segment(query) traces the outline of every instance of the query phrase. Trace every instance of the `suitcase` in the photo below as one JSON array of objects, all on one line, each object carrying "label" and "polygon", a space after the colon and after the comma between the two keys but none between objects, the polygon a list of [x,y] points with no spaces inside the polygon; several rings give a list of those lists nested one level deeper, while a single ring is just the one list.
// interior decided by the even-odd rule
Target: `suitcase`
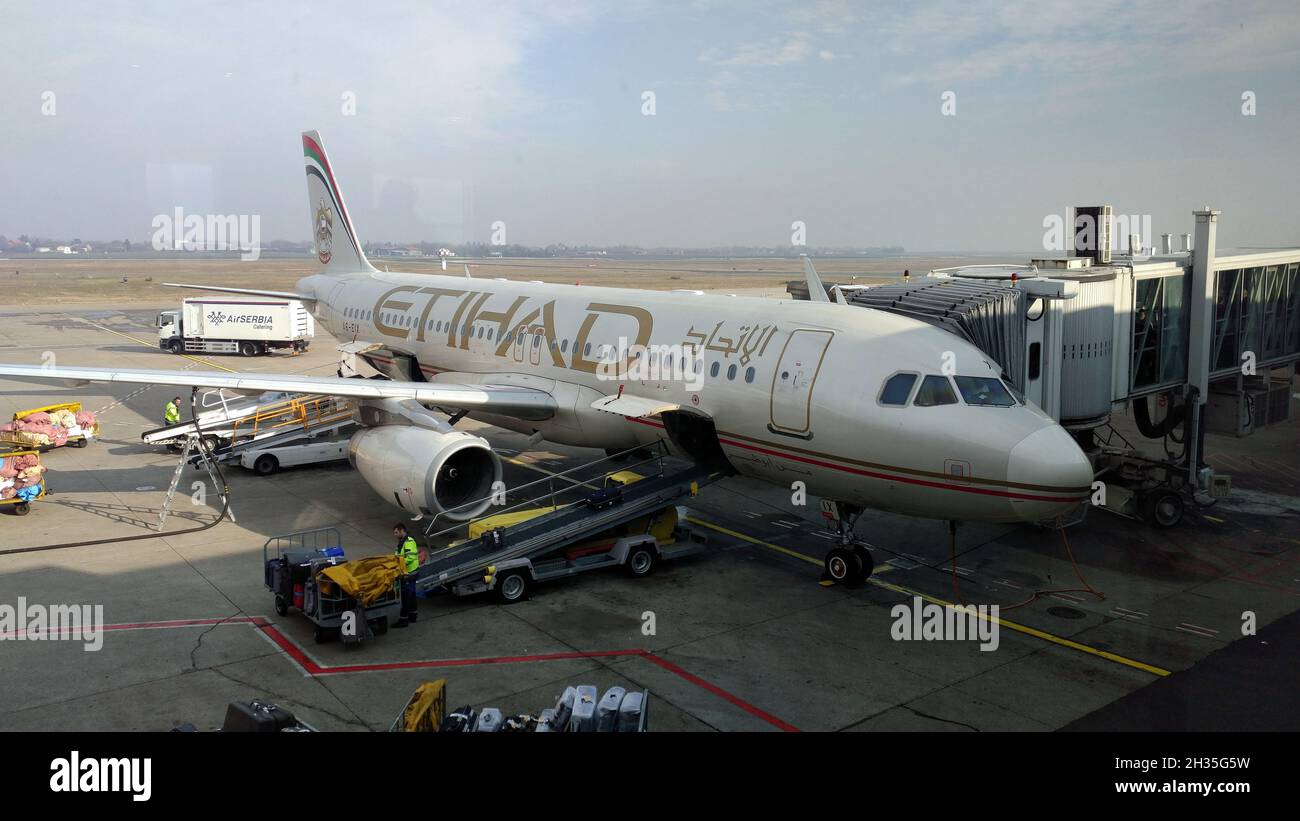
[{"label": "suitcase", "polygon": [[297,720],[292,713],[280,706],[255,701],[230,703],[222,727],[222,732],[277,732],[297,725]]},{"label": "suitcase", "polygon": [[473,730],[478,716],[471,707],[467,705],[448,714],[446,718],[439,727],[439,732],[469,732]]},{"label": "suitcase", "polygon": [[497,708],[483,708],[479,714],[477,722],[474,728],[474,732],[497,732],[501,730],[503,725],[504,720],[502,712]]},{"label": "suitcase", "polygon": [[570,685],[564,691],[557,701],[556,705],[552,712],[553,718],[553,730],[563,732],[567,726],[572,712],[577,690]]},{"label": "suitcase", "polygon": [[644,692],[631,692],[624,697],[618,711],[618,732],[637,732],[640,728],[643,713],[646,708]]},{"label": "suitcase", "polygon": [[596,712],[598,693],[596,686],[586,685],[577,686],[571,715],[567,727],[567,732],[594,732],[596,728]]},{"label": "suitcase", "polygon": [[619,708],[626,694],[625,688],[615,686],[606,691],[598,704],[596,720],[598,732],[617,732],[618,726]]},{"label": "suitcase", "polygon": [[548,733],[556,731],[556,710],[549,708],[542,710],[534,731],[540,733]]}]

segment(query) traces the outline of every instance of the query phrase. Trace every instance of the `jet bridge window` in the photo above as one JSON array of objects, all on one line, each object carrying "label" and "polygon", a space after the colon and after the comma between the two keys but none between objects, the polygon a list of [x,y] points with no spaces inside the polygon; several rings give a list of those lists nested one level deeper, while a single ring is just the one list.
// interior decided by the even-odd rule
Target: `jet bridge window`
[{"label": "jet bridge window", "polygon": [[944,376],[930,375],[924,378],[913,403],[915,406],[928,407],[933,406],[957,404],[958,400],[948,379]]},{"label": "jet bridge window", "polygon": [[978,406],[987,406],[1010,407],[1015,405],[1016,401],[999,380],[992,377],[955,376],[954,378],[965,402],[969,405]]},{"label": "jet bridge window", "polygon": [[892,376],[886,381],[879,398],[879,403],[883,405],[896,406],[905,406],[911,393],[912,389],[918,378],[918,374],[912,373],[899,373]]}]

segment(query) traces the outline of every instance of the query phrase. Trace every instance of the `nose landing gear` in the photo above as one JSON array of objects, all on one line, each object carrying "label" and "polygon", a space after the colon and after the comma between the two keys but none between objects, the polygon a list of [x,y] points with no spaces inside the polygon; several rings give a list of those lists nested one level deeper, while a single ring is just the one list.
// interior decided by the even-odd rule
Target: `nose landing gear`
[{"label": "nose landing gear", "polygon": [[828,552],[825,559],[825,577],[830,581],[852,587],[861,586],[874,572],[874,560],[865,542],[853,536],[854,523],[863,510],[861,507],[841,502],[832,502],[826,515],[837,523],[837,545]]}]

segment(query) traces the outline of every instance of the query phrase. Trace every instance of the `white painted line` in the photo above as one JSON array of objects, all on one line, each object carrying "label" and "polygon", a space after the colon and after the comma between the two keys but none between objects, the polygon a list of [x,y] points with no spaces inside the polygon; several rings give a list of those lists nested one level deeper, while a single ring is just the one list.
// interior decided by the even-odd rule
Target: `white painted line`
[{"label": "white painted line", "polygon": [[1217,634],[1219,631],[1212,628],[1204,627],[1188,623],[1182,623],[1182,626],[1192,630],[1213,634]]},{"label": "white painted line", "polygon": [[796,525],[783,522],[779,520],[775,520],[771,523],[783,527],[787,529],[795,529]]},{"label": "white painted line", "polygon": [[819,538],[827,540],[834,540],[837,538],[835,534],[828,533],[821,531],[812,531],[812,535]]},{"label": "white painted line", "polygon": [[996,580],[995,579],[995,583],[1015,589],[1024,589],[1019,585],[1004,579]]},{"label": "white painted line", "polygon": [[1052,597],[1075,604],[1083,604],[1083,599],[1064,594],[1058,593],[1052,593]]},{"label": "white painted line", "polygon": [[1124,614],[1140,617],[1146,617],[1150,615],[1144,612],[1132,610],[1116,606],[1115,605],[1114,610]]}]

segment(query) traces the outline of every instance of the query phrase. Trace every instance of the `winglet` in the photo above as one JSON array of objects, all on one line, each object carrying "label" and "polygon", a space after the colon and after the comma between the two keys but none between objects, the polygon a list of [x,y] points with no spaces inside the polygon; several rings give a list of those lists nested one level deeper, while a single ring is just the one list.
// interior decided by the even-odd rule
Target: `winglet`
[{"label": "winglet", "polygon": [[813,302],[830,302],[827,292],[816,271],[810,257],[804,256],[804,265],[809,294],[809,300]]}]

